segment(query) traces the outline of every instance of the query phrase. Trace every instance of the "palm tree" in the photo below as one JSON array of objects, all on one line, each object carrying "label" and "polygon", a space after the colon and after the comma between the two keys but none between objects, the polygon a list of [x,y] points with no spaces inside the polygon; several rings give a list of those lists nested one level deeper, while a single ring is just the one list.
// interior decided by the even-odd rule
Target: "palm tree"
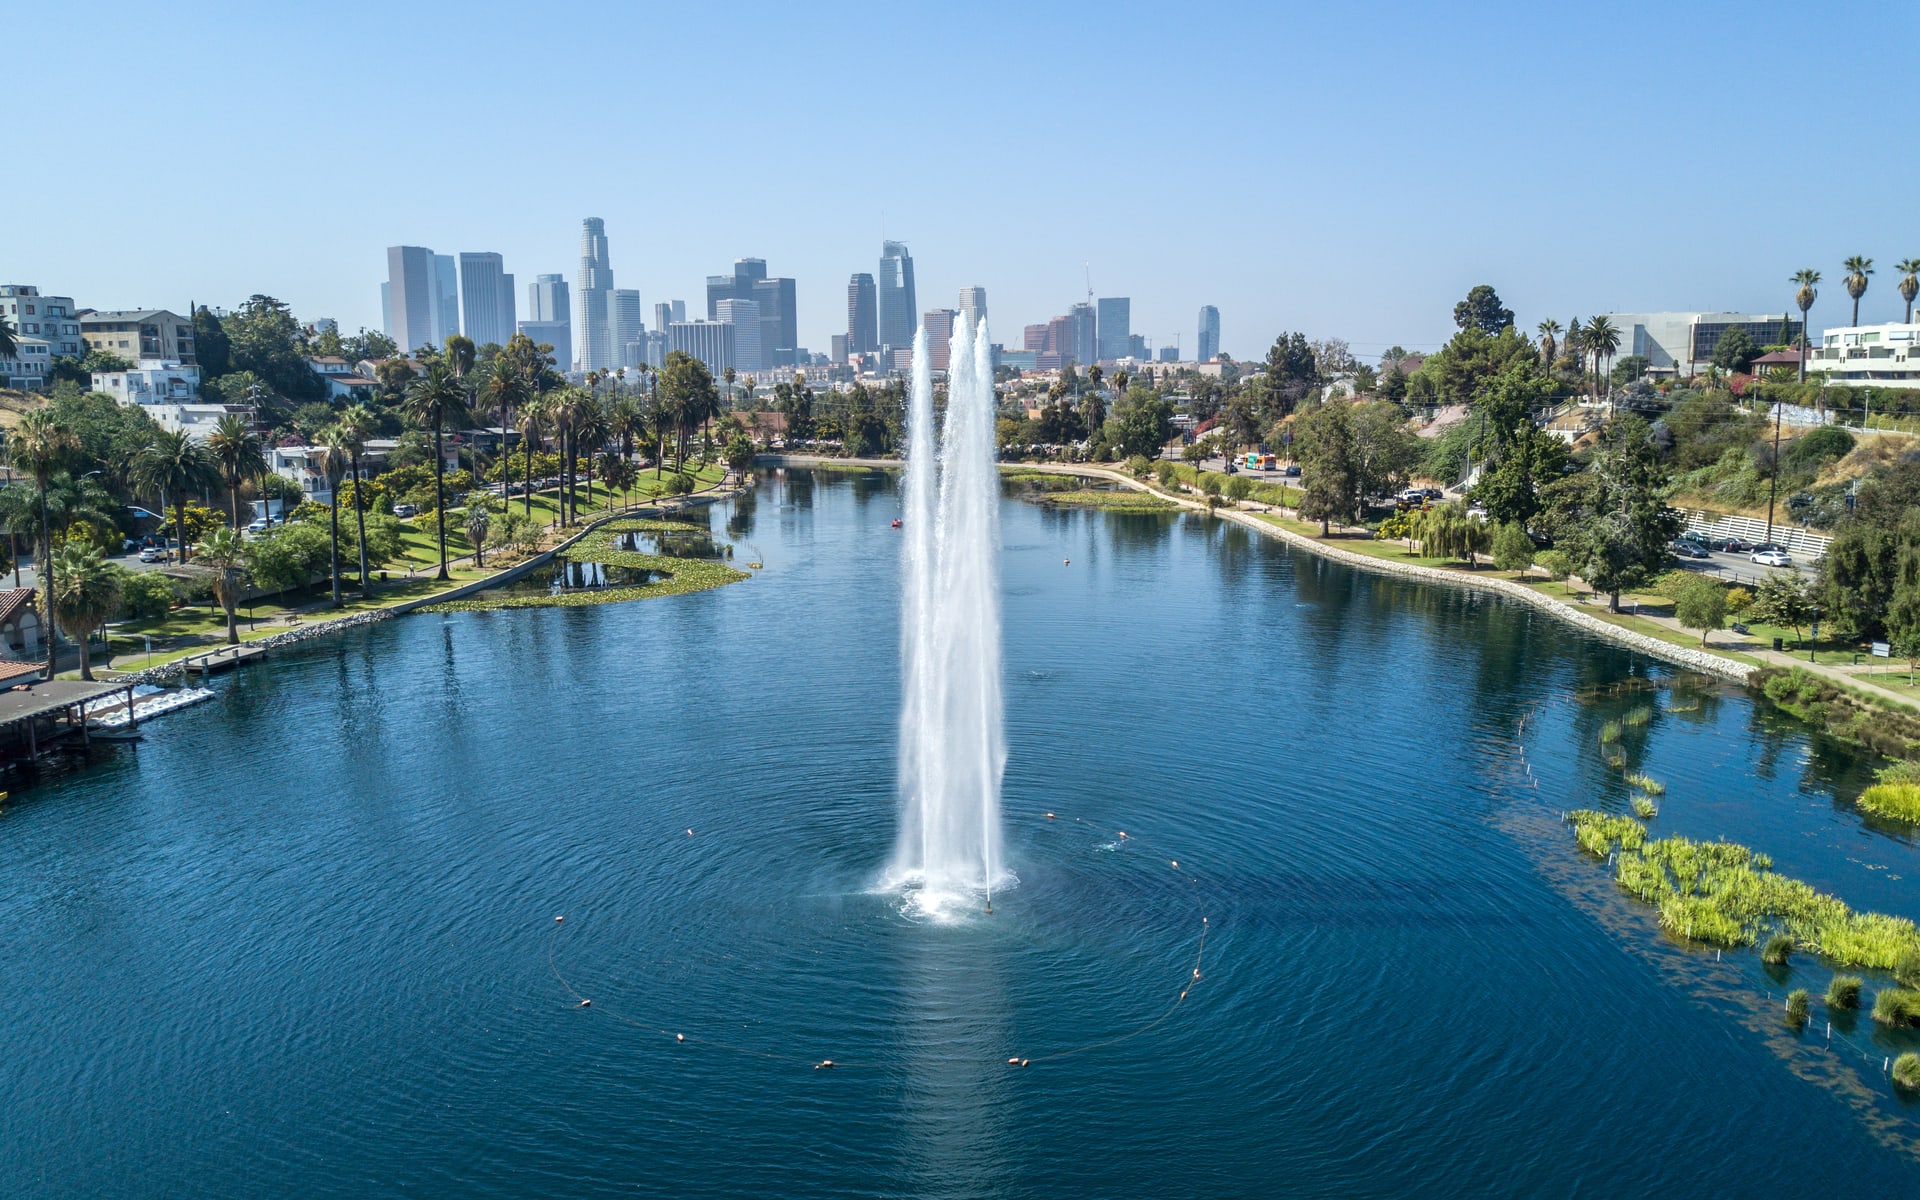
[{"label": "palm tree", "polygon": [[230,492],[231,521],[235,528],[239,528],[238,489],[246,482],[268,474],[269,467],[261,439],[239,415],[229,413],[220,418],[207,440],[206,447],[214,459]]},{"label": "palm tree", "polygon": [[575,451],[586,462],[586,487],[588,508],[593,505],[593,472],[597,453],[604,445],[608,437],[609,423],[601,406],[589,396],[575,414],[573,424]]},{"label": "palm tree", "polygon": [[492,521],[485,492],[469,493],[464,520],[464,528],[473,550],[476,567],[484,567],[483,557],[484,543]]},{"label": "palm tree", "polygon": [[456,379],[463,379],[473,368],[476,358],[476,347],[470,338],[459,334],[450,334],[444,340],[444,358]]},{"label": "palm tree", "polygon": [[1598,315],[1588,322],[1582,342],[1595,359],[1597,383],[1605,383],[1609,398],[1611,394],[1610,380],[1605,379],[1603,363],[1610,361],[1620,344],[1620,331],[1603,315]]},{"label": "palm tree", "polygon": [[645,434],[646,418],[640,405],[630,395],[619,399],[607,409],[606,416],[608,436],[618,441],[621,457],[630,457],[637,438]]},{"label": "palm tree", "polygon": [[[409,384],[402,403],[402,412],[417,425],[431,427],[433,433],[436,487],[436,512],[439,556],[438,581],[449,581],[446,548],[444,462],[442,444],[444,425],[449,420],[464,422],[467,416],[469,396],[451,360],[429,362],[423,376]],[[455,339],[449,338],[448,344],[451,351]]]},{"label": "palm tree", "polygon": [[1894,269],[1903,275],[1897,287],[1906,305],[1905,323],[1912,324],[1913,307],[1916,297],[1920,297],[1920,258],[1908,258],[1896,264]]},{"label": "palm tree", "polygon": [[243,586],[246,545],[238,531],[231,528],[215,526],[195,549],[200,561],[215,572],[213,581],[215,594],[227,617],[227,644],[239,644],[236,610]]},{"label": "palm tree", "polygon": [[630,491],[637,477],[638,472],[630,460],[623,455],[608,453],[601,458],[601,472],[603,480],[610,491],[619,490],[623,496],[623,506],[630,503]]},{"label": "palm tree", "polygon": [[518,416],[517,427],[521,435],[521,443],[525,464],[526,486],[523,494],[525,515],[530,518],[533,476],[532,459],[541,442],[542,431],[545,426],[548,406],[546,395],[533,394],[524,399]]},{"label": "palm tree", "polygon": [[1563,330],[1558,320],[1549,318],[1540,322],[1537,327],[1540,338],[1540,343],[1544,366],[1550,370],[1557,355],[1558,344],[1557,337]]},{"label": "palm tree", "polygon": [[362,597],[372,594],[366,544],[364,488],[360,459],[366,444],[377,426],[377,416],[363,403],[355,403],[344,410],[334,428],[334,442],[347,452],[354,483],[354,500],[356,513],[359,579]]},{"label": "palm tree", "polygon": [[91,637],[115,611],[120,599],[119,573],[107,564],[101,553],[79,541],[69,541],[59,551],[58,583],[50,588],[52,611],[59,624],[78,641],[80,673],[82,680],[93,681],[90,665],[89,644]]},{"label": "palm tree", "polygon": [[351,464],[355,449],[344,436],[340,425],[336,423],[321,431],[320,443],[323,448],[322,469],[328,484],[329,495],[330,543],[330,578],[332,605],[337,608],[342,605],[342,594],[339,559],[339,484]]},{"label": "palm tree", "polygon": [[16,332],[6,317],[0,315],[0,358],[12,358],[18,353],[18,344]]},{"label": "palm tree", "polygon": [[[501,432],[501,457],[504,462],[507,456],[507,430],[513,427],[513,411],[524,402],[530,391],[524,372],[509,354],[502,353],[493,360],[486,378],[481,385],[481,393],[496,414]],[[502,495],[506,495],[507,469],[502,467]]]},{"label": "palm tree", "polygon": [[569,524],[574,466],[570,436],[572,420],[586,394],[579,388],[567,387],[549,394],[544,401],[545,414],[557,443],[561,465],[559,489],[557,497],[558,523],[562,528]]},{"label": "palm tree", "polygon": [[71,429],[59,421],[49,409],[44,408],[25,414],[4,445],[9,465],[33,475],[39,493],[40,519],[40,543],[36,559],[43,567],[44,615],[48,631],[48,679],[55,675],[58,637],[52,617],[51,599],[57,570],[51,556],[51,523],[48,516],[47,493],[52,476],[78,447],[78,439]]},{"label": "palm tree", "polygon": [[171,496],[174,509],[174,535],[181,563],[186,559],[185,506],[187,496],[219,485],[220,471],[205,448],[195,443],[182,431],[162,431],[155,434],[150,443],[135,456],[131,476],[136,486],[158,492],[160,509],[164,514]]},{"label": "palm tree", "polygon": [[1858,311],[1859,303],[1868,287],[1868,278],[1873,272],[1873,259],[1855,255],[1846,259],[1842,265],[1847,274],[1844,279],[1844,285],[1853,302],[1853,314],[1852,325],[1859,326]]},{"label": "palm tree", "polygon": [[1805,382],[1808,340],[1807,333],[1807,314],[1817,298],[1817,287],[1822,275],[1816,270],[1807,267],[1796,272],[1790,281],[1798,285],[1796,293],[1796,303],[1802,314],[1802,328],[1800,340],[1799,382]]}]

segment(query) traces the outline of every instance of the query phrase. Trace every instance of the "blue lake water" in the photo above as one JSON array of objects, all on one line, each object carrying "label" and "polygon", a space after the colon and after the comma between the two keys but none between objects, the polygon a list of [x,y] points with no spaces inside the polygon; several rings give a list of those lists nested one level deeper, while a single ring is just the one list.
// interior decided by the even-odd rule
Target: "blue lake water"
[{"label": "blue lake water", "polygon": [[1715,956],[1675,946],[1574,847],[1559,813],[1628,800],[1596,746],[1600,723],[1652,698],[1654,721],[1627,738],[1635,762],[1670,785],[1656,831],[1740,840],[1859,907],[1919,916],[1920,851],[1850,808],[1866,768],[1727,688],[1697,683],[1508,601],[1356,573],[1205,518],[1004,508],[1009,854],[1020,881],[987,915],[945,927],[914,922],[871,886],[891,847],[897,685],[897,495],[889,478],[791,472],[710,513],[715,534],[764,570],[716,592],[592,608],[417,616],[309,643],[221,682],[222,695],[17,796],[0,819],[0,1193],[9,1196],[1049,1196],[1747,1194],[1912,1188],[1920,1110],[1891,1094],[1880,1061],[1915,1042],[1858,1021],[1826,1045],[1823,1007],[1799,1036],[1777,1014],[1786,987],[1824,988],[1829,972],[1810,962],[1770,976],[1750,953]]}]

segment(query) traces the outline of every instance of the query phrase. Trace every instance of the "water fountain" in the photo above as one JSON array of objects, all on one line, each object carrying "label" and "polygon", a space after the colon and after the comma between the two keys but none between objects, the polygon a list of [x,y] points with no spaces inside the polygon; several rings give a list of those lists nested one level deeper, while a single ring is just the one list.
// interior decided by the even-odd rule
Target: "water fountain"
[{"label": "water fountain", "polygon": [[902,635],[903,693],[899,762],[902,820],[888,881],[909,891],[918,907],[932,914],[991,899],[993,889],[1006,881],[1001,855],[1000,788],[1005,759],[1001,688],[998,495],[991,349],[984,321],[977,328],[962,314],[951,339],[945,431],[936,440],[932,378],[924,328],[916,334],[908,418]]}]

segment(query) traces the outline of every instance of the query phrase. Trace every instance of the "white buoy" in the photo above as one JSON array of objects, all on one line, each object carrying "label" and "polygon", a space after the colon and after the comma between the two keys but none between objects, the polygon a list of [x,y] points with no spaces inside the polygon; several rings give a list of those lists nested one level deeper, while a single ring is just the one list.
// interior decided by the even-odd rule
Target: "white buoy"
[{"label": "white buoy", "polygon": [[676,1034],[676,1041],[682,1043],[686,1041],[684,1034]]}]

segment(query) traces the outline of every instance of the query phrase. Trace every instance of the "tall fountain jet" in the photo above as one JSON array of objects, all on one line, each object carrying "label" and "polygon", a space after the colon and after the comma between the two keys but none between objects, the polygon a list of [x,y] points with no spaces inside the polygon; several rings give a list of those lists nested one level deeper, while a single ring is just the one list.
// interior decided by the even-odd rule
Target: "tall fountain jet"
[{"label": "tall fountain jet", "polygon": [[1001,624],[998,571],[999,531],[992,358],[985,322],[976,327],[962,314],[951,340],[945,430],[936,440],[932,377],[924,327],[915,336],[908,419],[902,631],[903,695],[898,771],[904,813],[889,879],[913,891],[920,908],[934,913],[985,898],[1006,879],[1001,855],[1000,792],[1005,756],[1001,686]]}]

